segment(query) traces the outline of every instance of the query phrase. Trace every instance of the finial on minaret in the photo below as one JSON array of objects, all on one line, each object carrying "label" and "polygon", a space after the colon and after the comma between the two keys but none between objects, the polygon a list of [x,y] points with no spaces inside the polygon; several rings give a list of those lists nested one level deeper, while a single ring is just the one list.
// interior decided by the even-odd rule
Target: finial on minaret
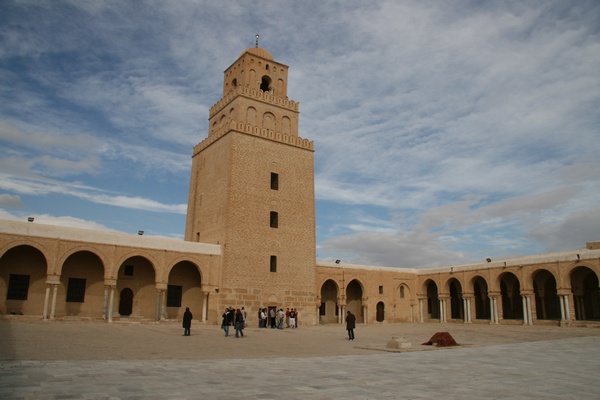
[{"label": "finial on minaret", "polygon": [[259,34],[256,34],[255,38],[256,36],[256,46],[258,49]]}]

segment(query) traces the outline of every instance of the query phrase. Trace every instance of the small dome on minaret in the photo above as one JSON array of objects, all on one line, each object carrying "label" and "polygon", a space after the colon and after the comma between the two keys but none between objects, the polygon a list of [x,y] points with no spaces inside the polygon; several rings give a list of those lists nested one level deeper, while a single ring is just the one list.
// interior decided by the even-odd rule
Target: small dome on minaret
[{"label": "small dome on minaret", "polygon": [[259,47],[259,36],[257,33],[255,37],[256,38],[256,42],[255,47],[246,49],[245,51],[241,53],[240,57],[247,53],[255,55],[267,60],[274,61],[274,59],[270,53],[265,49]]},{"label": "small dome on minaret", "polygon": [[243,51],[240,55],[241,56],[246,53],[249,53],[260,57],[269,60],[274,61],[274,59],[272,55],[265,49],[260,47],[252,47]]}]

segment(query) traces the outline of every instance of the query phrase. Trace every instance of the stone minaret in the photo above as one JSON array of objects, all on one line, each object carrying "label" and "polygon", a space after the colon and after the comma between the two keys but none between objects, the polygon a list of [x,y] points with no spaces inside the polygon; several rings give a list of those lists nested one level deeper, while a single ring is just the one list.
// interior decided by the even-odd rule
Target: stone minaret
[{"label": "stone minaret", "polygon": [[277,62],[265,49],[258,47],[246,49],[224,73],[223,96],[210,110],[208,137],[195,147],[193,153],[185,240],[222,245],[222,264],[217,274],[212,270],[210,280],[219,286],[219,307],[229,306],[244,307],[250,311],[249,317],[255,318],[258,307],[294,307],[300,309],[300,323],[315,324],[317,317],[315,289],[316,259],[313,142],[298,136],[299,104],[287,98],[288,66]]}]

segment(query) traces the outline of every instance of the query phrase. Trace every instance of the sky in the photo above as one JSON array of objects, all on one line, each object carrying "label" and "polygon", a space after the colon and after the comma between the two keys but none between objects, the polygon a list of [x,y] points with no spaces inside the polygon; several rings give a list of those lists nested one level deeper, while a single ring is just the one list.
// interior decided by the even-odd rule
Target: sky
[{"label": "sky", "polygon": [[147,235],[183,240],[192,148],[207,136],[209,108],[222,97],[223,71],[260,36],[259,45],[289,68],[288,97],[300,103],[300,136],[314,141],[317,260],[355,264],[415,268],[460,264],[585,248],[585,242],[600,240],[600,1],[314,1],[126,1],[19,1],[0,1],[0,219],[24,221],[33,216],[38,223]]}]

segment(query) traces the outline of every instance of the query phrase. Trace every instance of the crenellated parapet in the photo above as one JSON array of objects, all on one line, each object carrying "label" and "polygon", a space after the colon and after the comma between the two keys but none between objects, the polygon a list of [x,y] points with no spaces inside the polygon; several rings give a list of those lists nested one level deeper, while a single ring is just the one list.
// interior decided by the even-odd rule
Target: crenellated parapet
[{"label": "crenellated parapet", "polygon": [[314,151],[314,142],[300,137],[282,133],[237,121],[232,120],[224,126],[219,128],[208,137],[194,147],[193,155],[195,155],[215,142],[230,131],[235,131],[241,133],[260,137],[269,140],[292,146]]},{"label": "crenellated parapet", "polygon": [[211,118],[220,111],[238,95],[242,95],[246,97],[262,101],[266,103],[298,112],[299,108],[299,103],[288,99],[275,96],[269,92],[265,92],[261,90],[238,86],[233,89],[214,105],[211,108],[209,112],[209,118]]}]

